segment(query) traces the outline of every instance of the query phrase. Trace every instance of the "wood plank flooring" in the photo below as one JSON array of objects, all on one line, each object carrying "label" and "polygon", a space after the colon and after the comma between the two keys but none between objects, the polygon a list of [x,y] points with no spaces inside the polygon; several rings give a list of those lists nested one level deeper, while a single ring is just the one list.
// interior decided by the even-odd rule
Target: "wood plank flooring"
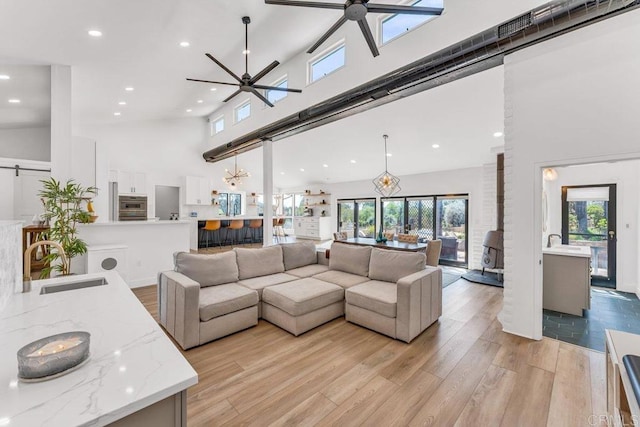
[{"label": "wood plank flooring", "polygon": [[[182,353],[199,373],[199,383],[188,390],[188,425],[193,426],[239,425],[308,426],[403,426],[407,425],[462,426],[588,426],[591,415],[605,415],[605,354],[546,338],[536,342],[504,333],[496,317],[502,305],[502,289],[469,283],[461,279],[443,290],[443,317],[410,344],[401,343],[338,318],[297,338],[263,320],[255,327]],[[135,293],[153,317],[157,319],[156,287],[134,288]]]}]

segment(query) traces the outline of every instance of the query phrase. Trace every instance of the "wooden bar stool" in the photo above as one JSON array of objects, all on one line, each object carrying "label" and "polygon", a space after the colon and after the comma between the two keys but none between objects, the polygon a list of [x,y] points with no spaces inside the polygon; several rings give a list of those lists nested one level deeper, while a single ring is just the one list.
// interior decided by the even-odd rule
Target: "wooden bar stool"
[{"label": "wooden bar stool", "polygon": [[231,245],[237,244],[237,239],[239,231],[243,229],[244,227],[244,220],[232,220],[227,228],[227,230],[225,238],[225,245],[227,243],[230,231],[232,234]]},{"label": "wooden bar stool", "polygon": [[254,219],[249,222],[249,223],[245,237],[245,241],[247,236],[249,236],[251,240],[252,244],[254,242],[259,242],[260,240],[260,236],[259,234],[262,227],[262,220],[260,219]]},{"label": "wooden bar stool", "polygon": [[205,235],[206,243],[206,247],[209,247],[209,237],[212,233],[218,236],[218,243],[221,247],[220,231],[221,225],[221,221],[217,220],[207,220],[204,227],[202,227],[203,234]]}]

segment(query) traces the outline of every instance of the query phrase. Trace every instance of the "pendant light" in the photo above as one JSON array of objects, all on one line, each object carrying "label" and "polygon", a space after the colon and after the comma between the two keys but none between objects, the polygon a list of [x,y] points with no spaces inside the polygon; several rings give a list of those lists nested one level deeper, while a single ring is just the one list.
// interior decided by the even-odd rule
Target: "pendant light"
[{"label": "pendant light", "polygon": [[375,191],[385,197],[389,197],[397,193],[402,189],[399,185],[399,178],[388,172],[388,168],[387,161],[388,157],[387,148],[387,141],[388,135],[383,135],[384,140],[385,154],[385,171],[374,179],[373,182],[375,187]]},{"label": "pendant light", "polygon": [[234,158],[234,170],[232,174],[228,169],[224,169],[226,174],[223,180],[226,184],[232,187],[236,187],[238,185],[242,184],[242,178],[250,177],[250,174],[242,169],[243,168],[238,169],[237,164],[237,153]]}]

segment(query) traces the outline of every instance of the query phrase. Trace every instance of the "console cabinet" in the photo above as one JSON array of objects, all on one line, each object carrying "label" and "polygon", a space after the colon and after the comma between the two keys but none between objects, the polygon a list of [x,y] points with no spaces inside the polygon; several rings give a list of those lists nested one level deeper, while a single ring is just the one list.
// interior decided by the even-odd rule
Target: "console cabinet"
[{"label": "console cabinet", "polygon": [[331,239],[331,217],[294,217],[294,232],[297,238],[319,240],[327,240]]}]

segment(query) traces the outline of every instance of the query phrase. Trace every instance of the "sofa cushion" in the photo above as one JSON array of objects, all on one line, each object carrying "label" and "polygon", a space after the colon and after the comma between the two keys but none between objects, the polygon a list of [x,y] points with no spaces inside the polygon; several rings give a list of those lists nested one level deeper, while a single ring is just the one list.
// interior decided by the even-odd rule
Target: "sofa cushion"
[{"label": "sofa cushion", "polygon": [[344,300],[344,290],[339,286],[311,278],[304,278],[298,280],[266,288],[263,292],[263,301],[280,309],[293,316],[298,316],[306,314],[340,301]]},{"label": "sofa cushion", "polygon": [[330,270],[323,273],[317,274],[312,277],[314,278],[331,283],[338,285],[346,289],[359,284],[366,282],[370,280],[368,277],[362,276],[335,270]]},{"label": "sofa cushion", "polygon": [[424,253],[410,252],[405,252],[373,248],[371,254],[369,269],[369,279],[391,282],[396,282],[401,278],[417,272],[423,270],[426,264],[426,257]]},{"label": "sofa cushion", "polygon": [[367,246],[359,246],[335,242],[331,245],[330,253],[329,266],[331,270],[336,270],[363,276],[368,276],[371,248]]},{"label": "sofa cushion", "polygon": [[281,245],[277,245],[258,249],[234,248],[236,254],[240,280],[272,274],[285,272]]},{"label": "sofa cushion", "polygon": [[295,242],[297,243],[286,244],[282,244],[283,258],[285,270],[290,270],[317,263],[317,256],[316,245],[312,242]]},{"label": "sofa cushion", "polygon": [[345,295],[346,303],[369,310],[390,318],[395,318],[397,311],[397,288],[395,283],[372,280],[365,283],[358,285],[346,290]]},{"label": "sofa cushion", "polygon": [[304,277],[309,277],[328,271],[329,267],[325,265],[319,264],[312,264],[290,270],[286,270],[286,273],[292,275],[303,278]]},{"label": "sofa cushion", "polygon": [[229,283],[236,282],[239,277],[238,267],[236,261],[236,254],[231,252],[215,254],[192,254],[185,252],[178,252],[174,257],[175,267],[176,271],[199,283],[201,287],[204,287]]},{"label": "sofa cushion", "polygon": [[262,292],[265,287],[271,286],[291,281],[299,279],[298,277],[284,273],[278,273],[265,276],[257,277],[249,279],[245,279],[238,282],[238,284],[250,289],[257,291],[261,299],[262,297]]},{"label": "sofa cushion", "polygon": [[202,322],[247,308],[258,304],[258,296],[257,292],[238,285],[239,284],[230,283],[200,290],[199,301],[199,315]]}]

